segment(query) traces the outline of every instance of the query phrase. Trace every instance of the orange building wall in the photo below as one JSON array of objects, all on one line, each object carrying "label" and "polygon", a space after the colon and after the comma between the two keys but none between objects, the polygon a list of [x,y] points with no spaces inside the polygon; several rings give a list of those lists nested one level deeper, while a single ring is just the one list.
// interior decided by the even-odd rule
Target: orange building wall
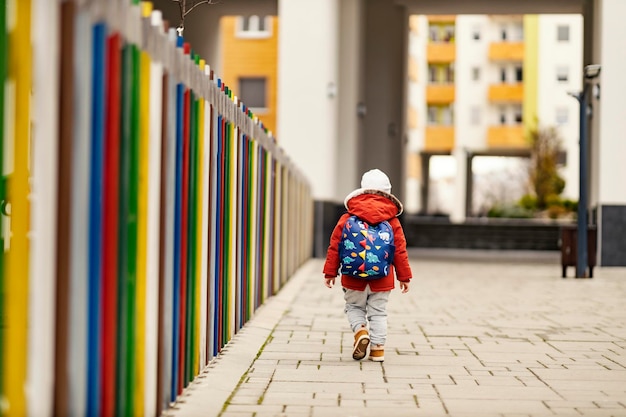
[{"label": "orange building wall", "polygon": [[239,77],[266,77],[266,89],[267,111],[262,113],[255,113],[267,128],[276,133],[277,61],[278,19],[274,16],[271,20],[272,31],[270,37],[258,39],[240,38],[236,37],[236,29],[237,17],[233,16],[222,17],[220,24],[221,40],[221,53],[222,71],[221,76],[228,87],[233,89],[235,95],[239,96]]}]

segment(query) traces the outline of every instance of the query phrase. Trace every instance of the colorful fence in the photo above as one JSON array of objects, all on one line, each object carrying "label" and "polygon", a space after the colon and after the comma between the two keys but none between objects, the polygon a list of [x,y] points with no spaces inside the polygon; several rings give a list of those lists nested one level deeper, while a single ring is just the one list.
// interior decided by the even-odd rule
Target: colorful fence
[{"label": "colorful fence", "polygon": [[256,308],[279,289],[312,251],[312,201],[308,184],[259,122],[172,28],[166,31],[158,11],[152,11],[150,5],[120,0],[65,1],[37,0],[2,0],[0,10],[0,210],[0,327],[0,415],[159,415],[252,316]]}]

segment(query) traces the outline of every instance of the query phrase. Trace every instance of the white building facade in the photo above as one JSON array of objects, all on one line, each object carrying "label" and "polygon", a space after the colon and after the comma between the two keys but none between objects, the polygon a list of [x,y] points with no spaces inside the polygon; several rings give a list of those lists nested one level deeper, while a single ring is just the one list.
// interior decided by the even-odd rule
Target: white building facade
[{"label": "white building facade", "polygon": [[581,86],[582,68],[582,17],[578,15],[439,15],[435,16],[414,15],[409,18],[408,101],[408,145],[407,149],[408,169],[406,200],[407,212],[426,213],[442,209],[440,202],[433,204],[432,200],[437,190],[428,189],[429,161],[432,156],[451,155],[450,162],[454,167],[449,173],[453,178],[454,192],[446,193],[454,199],[445,205],[452,220],[461,221],[473,212],[471,197],[472,187],[469,166],[476,155],[527,156],[529,152],[528,133],[534,127],[556,127],[561,137],[564,157],[560,172],[566,181],[563,197],[576,199],[578,194],[578,103],[568,94]]},{"label": "white building facade", "polygon": [[[570,150],[576,146],[577,102],[556,92],[551,97],[559,101],[532,108],[526,88],[542,94],[539,84],[556,76],[557,68],[549,68],[544,53],[559,67],[563,64],[556,61],[568,42],[555,40],[560,22],[552,22],[553,28],[544,30],[544,23],[565,14],[576,15],[570,26],[570,43],[579,40],[576,27],[582,19],[584,46],[580,65],[571,64],[568,82],[554,87],[581,91],[582,83],[575,73],[587,64],[601,64],[602,72],[595,81],[601,85],[602,97],[593,99],[593,116],[590,120],[588,206],[592,222],[598,225],[599,265],[626,265],[626,188],[623,183],[626,173],[626,141],[622,140],[626,125],[626,76],[626,51],[623,47],[626,29],[622,21],[626,11],[625,0],[438,0],[230,0],[197,9],[187,19],[185,35],[219,74],[219,18],[225,15],[278,15],[281,21],[279,45],[277,139],[310,180],[315,199],[320,202],[339,202],[357,185],[362,172],[373,167],[382,168],[390,177],[396,193],[414,213],[422,206],[424,162],[420,155],[426,152],[454,155],[459,175],[454,195],[459,201],[451,211],[453,220],[462,221],[468,207],[466,195],[468,152],[473,151],[456,145],[455,125],[426,130],[424,111],[406,112],[409,102],[410,78],[407,74],[409,15],[462,15],[477,21],[459,22],[456,31],[469,31],[469,38],[456,34],[454,49],[460,60],[468,54],[464,46],[487,49],[488,61],[507,61],[502,54],[513,45],[495,46],[502,23],[492,25],[496,35],[490,39],[486,30],[474,44],[471,32],[485,20],[499,15],[514,22],[511,37],[521,27],[526,45],[532,32],[536,51],[537,77],[531,82],[530,62],[518,48],[514,61],[522,64],[523,87],[490,81],[486,72],[477,74],[488,85],[487,102],[513,95],[517,100],[505,106],[506,120],[515,120],[521,102],[524,123],[537,115],[549,126],[558,115],[567,149],[567,158],[563,173],[567,179],[566,195],[577,198],[575,178],[577,155]],[[453,119],[455,124],[468,117],[482,121],[469,132],[487,131],[469,134],[466,141],[486,141],[489,149],[511,144],[525,126],[489,125],[484,120],[498,118],[471,107],[461,109],[453,103]],[[448,87],[438,92],[442,107],[470,95],[478,107],[485,96]],[[166,0],[155,0],[161,9],[169,9],[172,23],[179,20],[177,3]],[[448,144],[446,151],[429,150],[432,138]],[[461,73],[460,62],[456,64],[455,80],[469,76]],[[433,117],[447,117],[445,109],[437,109]],[[424,85],[422,94],[427,98],[432,86]],[[417,127],[424,130],[421,138],[411,131]],[[421,81],[425,74],[423,70],[415,72]],[[320,26],[326,26],[325,34],[319,35]],[[528,31],[532,24],[538,30]],[[304,59],[301,50],[308,51]]]}]

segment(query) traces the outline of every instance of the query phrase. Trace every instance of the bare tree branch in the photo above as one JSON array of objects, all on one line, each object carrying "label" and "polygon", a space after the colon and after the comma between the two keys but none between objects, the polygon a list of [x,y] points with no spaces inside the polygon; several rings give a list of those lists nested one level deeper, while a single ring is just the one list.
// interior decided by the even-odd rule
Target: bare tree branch
[{"label": "bare tree branch", "polygon": [[178,3],[179,9],[179,15],[180,19],[179,26],[177,27],[182,28],[184,25],[184,9],[186,0],[172,0],[173,2]]},{"label": "bare tree branch", "polygon": [[208,4],[208,5],[212,4],[216,4],[218,2],[211,0],[203,0],[199,2],[192,5],[191,8],[185,11],[183,17],[184,17],[188,14],[195,8],[200,5],[204,4]]},{"label": "bare tree branch", "polygon": [[[210,5],[219,3],[219,0],[200,0],[198,3],[194,0],[172,0],[173,2],[178,3],[180,20],[178,28],[179,35],[182,35],[184,28],[184,21],[186,16],[194,9],[198,6],[205,4]],[[187,6],[190,1],[191,5],[188,9]]]}]

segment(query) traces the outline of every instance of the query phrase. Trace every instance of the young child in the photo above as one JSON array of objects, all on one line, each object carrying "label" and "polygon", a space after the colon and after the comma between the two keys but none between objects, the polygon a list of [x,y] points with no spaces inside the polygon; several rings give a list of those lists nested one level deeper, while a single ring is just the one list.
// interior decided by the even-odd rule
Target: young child
[{"label": "young child", "polygon": [[393,268],[389,267],[387,275],[379,278],[367,280],[357,276],[342,274],[341,281],[344,293],[346,315],[354,333],[353,359],[360,360],[366,356],[367,347],[371,343],[369,359],[378,362],[384,361],[384,349],[387,333],[387,315],[386,308],[389,295],[394,286],[394,268],[402,293],[408,292],[412,274],[406,250],[406,241],[402,227],[397,217],[403,212],[402,203],[391,192],[391,184],[386,174],[376,168],[363,174],[361,181],[361,188],[355,190],[346,197],[344,204],[348,212],[342,215],[332,233],[323,272],[325,276],[325,286],[332,288],[341,265],[340,250],[344,225],[353,214],[373,226],[387,220],[392,229],[395,248],[395,254],[393,258]]}]

